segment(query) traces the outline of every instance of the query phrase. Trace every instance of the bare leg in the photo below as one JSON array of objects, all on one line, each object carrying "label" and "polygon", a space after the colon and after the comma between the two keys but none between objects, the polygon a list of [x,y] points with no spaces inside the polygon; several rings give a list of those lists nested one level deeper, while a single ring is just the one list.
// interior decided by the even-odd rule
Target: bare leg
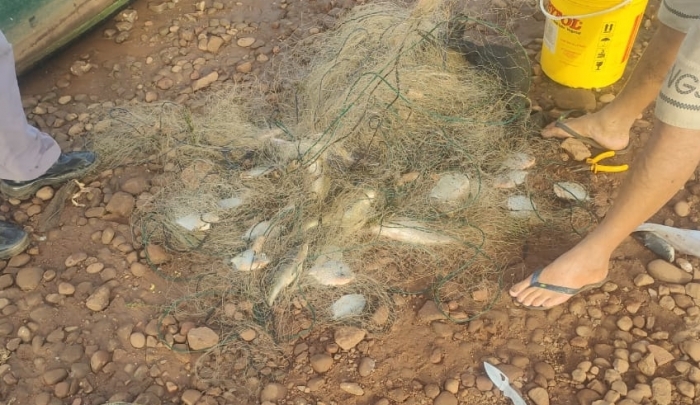
[{"label": "bare leg", "polygon": [[[611,103],[598,112],[578,118],[566,121],[567,126],[583,136],[591,137],[603,146],[615,150],[625,149],[629,142],[629,131],[635,119],[655,98],[667,73],[674,61],[679,48],[686,34],[661,24],[636,67],[625,87]],[[560,128],[550,125],[542,131],[542,136],[546,138],[554,137],[559,138],[566,138],[571,136]]]},{"label": "bare leg", "polygon": [[[645,149],[635,161],[617,199],[601,224],[578,244],[544,269],[540,277],[541,282],[573,288],[577,288],[603,280],[607,276],[609,259],[614,249],[641,223],[647,219],[667,202],[683,185],[700,162],[700,130],[691,130],[674,127],[657,121],[654,132]],[[510,294],[520,303],[530,306],[552,307],[565,302],[571,296],[536,287],[530,287],[530,277],[511,287]]]}]

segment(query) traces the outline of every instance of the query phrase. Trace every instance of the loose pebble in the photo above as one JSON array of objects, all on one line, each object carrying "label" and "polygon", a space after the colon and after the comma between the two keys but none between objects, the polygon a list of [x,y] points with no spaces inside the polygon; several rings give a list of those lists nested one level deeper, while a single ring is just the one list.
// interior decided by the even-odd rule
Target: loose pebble
[{"label": "loose pebble", "polygon": [[219,335],[211,329],[207,327],[199,327],[190,329],[187,333],[187,340],[189,347],[193,350],[203,350],[208,349],[215,346],[219,343]]},{"label": "loose pebble", "polygon": [[678,201],[674,206],[674,212],[680,217],[687,217],[690,213],[690,206],[688,202],[686,201]]},{"label": "loose pebble", "polygon": [[326,354],[316,354],[310,357],[310,364],[313,369],[316,373],[326,373],[332,367],[333,363],[333,359],[330,355]]},{"label": "loose pebble", "polygon": [[359,384],[350,382],[342,382],[340,385],[340,389],[348,393],[356,396],[360,396],[364,395],[364,390]]},{"label": "loose pebble", "polygon": [[547,390],[541,387],[536,387],[528,391],[528,397],[532,400],[535,405],[549,405],[550,401],[549,396]]},{"label": "loose pebble", "polygon": [[360,376],[365,377],[369,376],[374,370],[376,366],[376,363],[374,359],[367,357],[363,357],[360,361],[359,365],[358,366],[358,372]]},{"label": "loose pebble", "polygon": [[334,339],[336,344],[342,349],[347,351],[353,348],[363,340],[366,334],[365,330],[354,327],[348,326],[343,326],[336,329],[334,333]]},{"label": "loose pebble", "polygon": [[685,284],[693,280],[693,275],[661,259],[657,259],[652,261],[646,266],[650,276],[659,281],[668,283],[681,284]]},{"label": "loose pebble", "polygon": [[433,401],[433,405],[458,405],[458,401],[455,395],[452,393],[446,391],[442,391]]}]

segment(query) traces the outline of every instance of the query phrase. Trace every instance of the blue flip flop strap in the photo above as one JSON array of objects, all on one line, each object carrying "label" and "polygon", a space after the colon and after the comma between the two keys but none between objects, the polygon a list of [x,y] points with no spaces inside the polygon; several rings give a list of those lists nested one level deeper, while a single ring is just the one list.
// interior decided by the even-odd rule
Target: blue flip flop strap
[{"label": "blue flip flop strap", "polygon": [[535,287],[540,288],[559,293],[570,295],[575,295],[580,292],[581,289],[577,289],[566,287],[549,284],[539,282],[539,276],[544,269],[543,267],[534,271],[531,277],[530,287]]}]

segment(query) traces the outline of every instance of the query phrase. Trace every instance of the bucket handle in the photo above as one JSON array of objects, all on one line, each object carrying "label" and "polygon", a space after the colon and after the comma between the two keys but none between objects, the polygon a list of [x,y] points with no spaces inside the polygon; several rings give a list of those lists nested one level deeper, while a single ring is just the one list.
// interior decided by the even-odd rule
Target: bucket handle
[{"label": "bucket handle", "polygon": [[624,0],[620,3],[616,5],[606,9],[587,14],[578,15],[556,16],[548,12],[544,6],[544,0],[539,0],[540,9],[545,16],[549,19],[553,20],[558,21],[566,19],[581,19],[593,17],[601,15],[617,10],[626,6],[630,4],[634,0]]}]

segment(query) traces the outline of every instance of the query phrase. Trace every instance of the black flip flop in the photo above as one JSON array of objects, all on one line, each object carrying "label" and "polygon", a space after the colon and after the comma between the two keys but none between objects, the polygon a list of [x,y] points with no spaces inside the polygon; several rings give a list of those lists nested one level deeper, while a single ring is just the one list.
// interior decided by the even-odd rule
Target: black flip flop
[{"label": "black flip flop", "polygon": [[[543,266],[534,271],[531,277],[529,287],[539,288],[571,296],[572,297],[579,294],[593,289],[602,287],[608,280],[607,277],[602,281],[585,285],[577,289],[549,284],[539,282],[539,277],[544,268]],[[533,310],[548,310],[554,307],[533,306],[521,305],[525,308]]]}]

